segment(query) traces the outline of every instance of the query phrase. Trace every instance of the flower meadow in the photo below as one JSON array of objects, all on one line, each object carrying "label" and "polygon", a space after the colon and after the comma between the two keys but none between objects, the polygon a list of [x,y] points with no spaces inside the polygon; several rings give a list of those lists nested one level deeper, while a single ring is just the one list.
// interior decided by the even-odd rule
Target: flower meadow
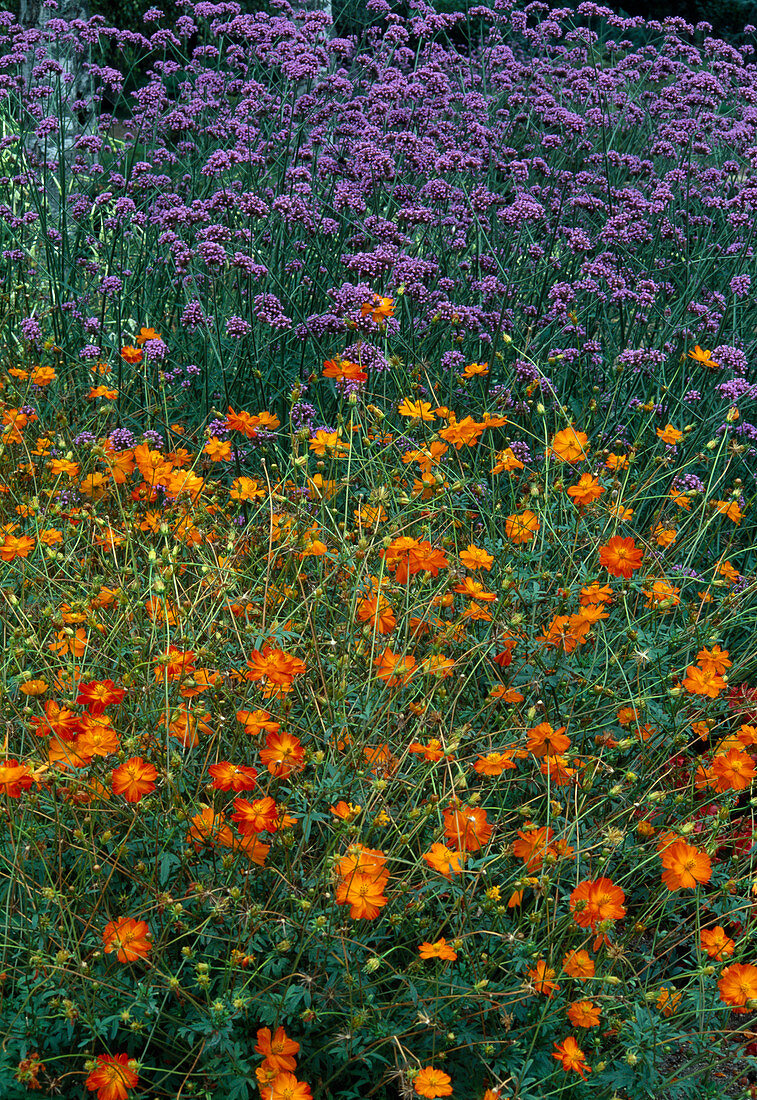
[{"label": "flower meadow", "polygon": [[[269,14],[203,2],[147,12],[144,35],[107,27],[100,17],[29,30],[0,14],[0,340],[0,597],[2,604],[0,1095],[124,1099],[544,1100],[675,1100],[757,1094],[757,871],[754,861],[757,754],[756,344],[757,72],[752,50],[713,40],[709,26],[622,18],[590,3],[571,11],[499,2],[444,16],[417,0],[406,18],[368,0],[373,25],[361,37],[335,38],[327,16],[276,3]],[[121,51],[121,70],[100,63],[104,43]],[[72,98],[85,72],[90,98]]]}]

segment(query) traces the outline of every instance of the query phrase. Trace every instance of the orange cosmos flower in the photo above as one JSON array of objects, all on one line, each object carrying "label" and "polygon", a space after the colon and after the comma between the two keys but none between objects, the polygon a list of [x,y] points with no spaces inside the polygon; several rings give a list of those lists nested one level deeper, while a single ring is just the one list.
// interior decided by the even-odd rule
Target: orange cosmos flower
[{"label": "orange cosmos flower", "polygon": [[463,865],[467,858],[467,852],[448,848],[440,843],[434,843],[431,847],[430,851],[422,855],[423,860],[432,868],[446,877],[451,878],[451,873],[462,873]]},{"label": "orange cosmos flower", "polygon": [[227,761],[222,761],[217,764],[209,766],[208,771],[212,777],[212,787],[219,790],[247,791],[254,788],[258,773],[253,766],[236,765]]},{"label": "orange cosmos flower", "polygon": [[582,432],[578,432],[571,426],[556,433],[553,438],[551,452],[558,460],[574,464],[584,460],[587,456],[588,436]]},{"label": "orange cosmos flower", "polygon": [[493,555],[491,555],[482,548],[470,544],[466,549],[460,553],[460,561],[467,569],[472,570],[482,569],[490,572],[495,559]]},{"label": "orange cosmos flower", "polygon": [[385,322],[386,319],[394,315],[394,300],[388,297],[384,297],[374,294],[373,298],[371,302],[365,303],[361,306],[361,317],[366,318],[369,314],[372,320],[377,323]]},{"label": "orange cosmos flower", "polygon": [[271,774],[277,777],[286,778],[296,769],[300,768],[304,761],[304,750],[299,740],[296,736],[286,733],[269,733],[266,737],[266,748],[260,751],[260,758]]},{"label": "orange cosmos flower", "polygon": [[144,921],[127,918],[122,918],[108,923],[103,932],[104,952],[108,954],[117,951],[117,960],[121,963],[131,963],[148,955],[152,948],[151,935],[148,924]]},{"label": "orange cosmos flower", "polygon": [[576,979],[580,981],[585,981],[594,976],[595,972],[595,965],[588,952],[584,949],[572,951],[565,955],[563,962],[563,972],[568,976]]},{"label": "orange cosmos flower", "polygon": [[303,674],[306,670],[306,665],[302,660],[277,648],[265,646],[262,652],[253,649],[250,659],[246,663],[250,670],[246,675],[247,679],[253,681],[263,681],[271,685],[276,685],[288,690],[295,676]]},{"label": "orange cosmos flower", "polygon": [[492,752],[485,755],[486,756],[479,755],[478,759],[473,766],[476,772],[481,775],[492,776],[498,776],[505,770],[515,769],[516,767],[511,758],[513,752],[508,751],[504,752]]},{"label": "orange cosmos flower", "polygon": [[239,832],[243,835],[258,834],[264,832],[275,832],[278,827],[278,810],[274,799],[268,796],[251,801],[241,798],[235,799],[234,805],[235,813],[231,815],[231,820],[236,821]]},{"label": "orange cosmos flower", "polygon": [[711,930],[702,930],[700,934],[700,944],[702,949],[711,958],[721,961],[732,955],[735,949],[735,942],[726,933],[722,926],[717,925]]},{"label": "orange cosmos flower", "polygon": [[339,800],[336,804],[331,806],[329,810],[334,816],[349,823],[355,820],[362,810],[362,806],[349,803],[343,800]]},{"label": "orange cosmos flower", "polygon": [[515,455],[509,446],[507,449],[496,453],[496,465],[490,470],[491,474],[497,474],[505,471],[509,473],[521,469],[525,469],[524,465]]},{"label": "orange cosmos flower", "polygon": [[420,944],[418,949],[420,958],[425,960],[435,958],[452,961],[457,959],[457,953],[447,942],[445,938],[442,938],[434,942],[425,942]]},{"label": "orange cosmos flower", "polygon": [[710,368],[718,368],[720,364],[712,360],[712,351],[702,349],[699,345],[695,345],[694,351],[689,351],[688,356],[703,366]]},{"label": "orange cosmos flower", "polygon": [[141,362],[143,358],[143,352],[137,348],[130,345],[127,345],[121,348],[121,357],[127,362],[131,364],[137,364]]},{"label": "orange cosmos flower", "polygon": [[271,716],[269,712],[265,710],[259,709],[254,711],[241,710],[236,713],[236,718],[245,727],[245,732],[252,736],[257,736],[263,731],[270,733],[276,733],[280,728],[280,723],[271,720]]},{"label": "orange cosmos flower", "polygon": [[539,519],[533,511],[527,510],[520,514],[512,514],[505,519],[505,533],[509,540],[517,544],[528,543],[540,527]]},{"label": "orange cosmos flower", "polygon": [[453,1090],[450,1076],[442,1071],[435,1069],[430,1065],[419,1071],[414,1080],[413,1086],[416,1094],[429,1100],[439,1097],[452,1095]]},{"label": "orange cosmos flower", "polygon": [[584,1080],[586,1073],[592,1072],[586,1062],[584,1052],[579,1048],[575,1037],[569,1036],[561,1043],[554,1042],[555,1052],[552,1057],[560,1061],[564,1070],[577,1072]]},{"label": "orange cosmos flower", "polygon": [[657,429],[656,434],[662,441],[669,445],[676,445],[683,437],[683,432],[677,429],[673,425],[669,424],[663,429]]},{"label": "orange cosmos flower", "polygon": [[608,456],[605,463],[605,467],[609,470],[614,472],[623,470],[628,468],[629,462],[628,456],[611,453]]},{"label": "orange cosmos flower", "polygon": [[681,840],[676,840],[662,851],[661,856],[663,867],[662,881],[670,891],[695,888],[697,884],[709,882],[712,874],[710,857],[707,853]]},{"label": "orange cosmos flower", "polygon": [[704,648],[697,653],[697,663],[706,674],[723,675],[732,664],[729,658],[729,654],[727,650],[722,650],[719,646],[715,645],[711,650]]},{"label": "orange cosmos flower", "polygon": [[301,1045],[296,1041],[288,1037],[283,1027],[279,1026],[273,1036],[270,1028],[262,1028],[257,1031],[257,1042],[254,1050],[265,1058],[264,1064],[278,1072],[291,1071],[296,1068],[296,1057]]},{"label": "orange cosmos flower", "polygon": [[405,398],[398,407],[398,414],[411,419],[415,419],[425,422],[430,422],[436,419],[436,417],[429,402],[418,400],[414,401],[409,398]]},{"label": "orange cosmos flower", "polygon": [[388,879],[388,873],[384,871],[378,875],[361,871],[356,871],[338,885],[336,895],[336,904],[341,905],[350,905],[350,916],[354,919],[375,919],[379,916],[380,910],[389,902],[383,892]]},{"label": "orange cosmos flower", "polygon": [[577,484],[569,487],[567,491],[569,495],[579,507],[585,507],[597,500],[605,491],[595,476],[588,473],[584,473]]},{"label": "orange cosmos flower", "polygon": [[528,739],[526,748],[536,756],[558,755],[563,753],[570,747],[570,740],[565,734],[566,727],[564,725],[555,731],[549,722],[543,722],[527,731]]},{"label": "orange cosmos flower", "polygon": [[606,545],[599,548],[599,555],[600,563],[614,576],[630,578],[633,572],[641,567],[643,556],[643,548],[637,548],[632,538],[624,538],[620,536],[613,536]]},{"label": "orange cosmos flower", "polygon": [[656,1001],[656,1005],[659,1011],[666,1017],[674,1015],[680,1005],[682,998],[682,992],[663,986],[659,992]]},{"label": "orange cosmos flower", "polygon": [[362,369],[360,365],[347,360],[343,360],[338,357],[335,360],[324,361],[324,368],[322,372],[323,377],[349,381],[366,382],[368,377],[366,372]]},{"label": "orange cosmos flower", "polygon": [[648,608],[654,607],[663,611],[670,610],[680,605],[680,588],[671,585],[666,581],[662,580],[654,581],[650,590],[643,589],[642,592],[647,598],[644,606]]},{"label": "orange cosmos flower", "polygon": [[309,1084],[299,1081],[291,1072],[281,1072],[275,1077],[267,1088],[261,1089],[261,1100],[313,1100]]},{"label": "orange cosmos flower", "polygon": [[388,876],[388,872],[384,872],[387,856],[380,850],[369,849],[358,843],[351,845],[346,853],[340,857],[336,870],[339,876],[346,879],[356,872],[370,873],[378,876],[384,873]]},{"label": "orange cosmos flower", "polygon": [[740,964],[736,963],[724,969],[718,984],[720,999],[727,1005],[731,1006],[739,1014],[745,1014],[747,1002],[757,1000],[757,967],[751,964]]},{"label": "orange cosmos flower", "polygon": [[97,680],[84,682],[79,684],[76,700],[77,704],[83,705],[93,715],[102,714],[108,706],[121,704],[125,695],[125,689],[117,687],[112,679],[101,681]]},{"label": "orange cosmos flower", "polygon": [[5,562],[9,563],[13,561],[16,557],[27,558],[30,552],[34,547],[35,543],[33,538],[29,536],[25,536],[15,537],[7,534],[2,544],[0,544],[0,559]]},{"label": "orange cosmos flower", "polygon": [[600,1021],[601,1009],[590,1000],[582,1000],[569,1004],[567,1012],[568,1017],[573,1027],[580,1027],[589,1028],[599,1026]]},{"label": "orange cosmos flower", "polygon": [[98,1100],[128,1100],[128,1090],[137,1086],[138,1082],[138,1075],[135,1071],[136,1062],[130,1058],[127,1053],[112,1055],[98,1055],[96,1068],[91,1071],[85,1081],[86,1088],[90,1091],[96,1091]]},{"label": "orange cosmos flower", "polygon": [[44,679],[39,678],[28,680],[23,683],[19,684],[19,691],[23,694],[29,696],[38,696],[43,694],[47,691],[48,685]]},{"label": "orange cosmos flower", "polygon": [[531,822],[526,822],[523,830],[518,830],[518,838],[513,845],[513,854],[524,861],[526,868],[530,870],[538,870],[542,865],[546,852],[551,851],[550,843],[554,835],[554,830],[550,827],[535,828]]},{"label": "orange cosmos flower", "polygon": [[396,686],[405,684],[411,679],[417,663],[415,656],[396,654],[388,647],[373,661],[378,667],[376,675],[388,686]]},{"label": "orange cosmos flower", "polygon": [[464,446],[475,446],[478,442],[480,437],[487,424],[475,421],[471,416],[467,416],[460,422],[453,418],[448,427],[439,430],[438,435],[448,443],[453,444],[458,451]]},{"label": "orange cosmos flower", "polygon": [[712,764],[712,773],[717,779],[717,790],[721,792],[729,790],[743,790],[750,786],[757,772],[753,759],[749,754],[736,748],[732,748],[725,753],[719,753],[714,756]]},{"label": "orange cosmos flower", "polygon": [[575,921],[582,928],[591,928],[594,932],[598,923],[607,920],[619,920],[626,916],[624,891],[609,879],[602,877],[596,880],[585,880],[579,883],[570,896],[569,905]]},{"label": "orange cosmos flower", "polygon": [[706,672],[694,665],[687,667],[685,678],[681,682],[685,690],[690,693],[706,696],[710,698],[716,698],[727,686],[726,682],[723,677],[710,672]]},{"label": "orange cosmos flower", "polygon": [[146,342],[152,340],[157,340],[162,339],[160,335],[153,327],[141,327],[136,339],[136,343],[141,347]]},{"label": "orange cosmos flower", "polygon": [[9,759],[0,765],[0,792],[12,798],[20,797],[22,791],[30,788],[34,781],[30,768],[26,764],[21,764],[15,759]]},{"label": "orange cosmos flower", "polygon": [[460,851],[476,851],[490,840],[493,830],[493,826],[487,823],[486,811],[480,807],[462,806],[458,809],[453,808],[443,811],[445,838],[451,846]]},{"label": "orange cosmos flower", "polygon": [[601,586],[596,583],[583,587],[580,592],[579,599],[580,604],[584,607],[590,606],[596,604],[608,604],[613,602],[614,595],[612,588],[608,585]]},{"label": "orange cosmos flower", "polygon": [[157,771],[153,765],[147,762],[141,757],[133,757],[114,769],[111,776],[113,793],[117,795],[123,795],[126,801],[134,803],[140,801],[143,796],[152,792],[156,786]]},{"label": "orange cosmos flower", "polygon": [[539,959],[534,968],[528,970],[527,974],[531,980],[536,992],[551,998],[559,987],[559,983],[552,980],[555,976],[555,970],[548,966],[546,959]]},{"label": "orange cosmos flower", "polygon": [[740,526],[743,516],[739,505],[735,500],[729,501],[714,501],[712,502],[719,513],[732,521],[736,526]]}]

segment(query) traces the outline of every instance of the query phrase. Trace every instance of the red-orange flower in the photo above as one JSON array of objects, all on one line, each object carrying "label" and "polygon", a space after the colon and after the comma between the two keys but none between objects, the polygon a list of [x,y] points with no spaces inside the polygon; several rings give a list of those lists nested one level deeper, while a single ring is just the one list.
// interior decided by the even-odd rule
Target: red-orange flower
[{"label": "red-orange flower", "polygon": [[613,576],[618,576],[627,579],[631,577],[634,571],[641,567],[643,556],[643,549],[636,547],[633,538],[624,538],[620,536],[612,536],[606,545],[599,548],[599,554],[600,564],[606,567]]},{"label": "red-orange flower", "polygon": [[125,1053],[114,1055],[102,1055],[98,1056],[96,1068],[91,1071],[85,1081],[86,1088],[90,1091],[96,1091],[98,1100],[127,1100],[129,1089],[138,1086],[138,1076],[133,1067],[136,1063]]},{"label": "red-orange flower", "polygon": [[748,1001],[757,1001],[757,967],[751,964],[742,964],[736,963],[724,969],[718,984],[720,999],[727,1005],[733,1007],[735,1012],[742,1014],[747,1011],[746,1006]]},{"label": "red-orange flower", "polygon": [[104,952],[108,954],[117,951],[117,960],[122,963],[130,963],[147,956],[152,948],[151,935],[149,927],[145,921],[137,920],[130,918],[122,918],[108,923],[103,932]]},{"label": "red-orange flower", "polygon": [[572,1003],[568,1007],[567,1014],[571,1024],[575,1027],[580,1027],[589,1028],[599,1026],[600,1021],[601,1009],[590,1000],[581,1000]]},{"label": "red-orange flower", "polygon": [[20,797],[22,791],[30,788],[34,781],[29,766],[21,764],[15,759],[9,759],[0,765],[0,792],[12,798]]},{"label": "red-orange flower", "polygon": [[269,796],[249,801],[243,798],[236,798],[234,804],[235,813],[231,815],[231,820],[236,821],[239,832],[243,835],[259,834],[265,832],[275,832],[278,827],[278,811],[275,800]]},{"label": "red-orange flower", "polygon": [[665,847],[661,854],[663,868],[662,881],[670,891],[694,888],[700,883],[708,883],[712,873],[710,857],[707,853],[679,839]]},{"label": "red-orange flower", "polygon": [[454,807],[444,811],[444,826],[445,838],[450,846],[458,850],[471,852],[476,851],[490,840],[493,830],[492,825],[487,822],[486,811],[480,807],[462,806],[458,810]]},{"label": "red-orange flower", "polygon": [[608,878],[601,877],[596,880],[584,880],[571,892],[569,905],[575,921],[582,928],[590,927],[595,932],[598,923],[607,920],[619,920],[626,916],[624,891]]},{"label": "red-orange flower", "polygon": [[553,438],[551,451],[558,460],[574,464],[579,462],[586,458],[588,449],[588,437],[585,433],[577,431],[571,426],[557,432]]},{"label": "red-orange flower", "polygon": [[702,930],[700,934],[700,941],[701,947],[709,957],[721,961],[732,955],[735,949],[735,941],[727,936],[724,928],[718,925],[711,929]]},{"label": "red-orange flower", "polygon": [[425,960],[435,958],[452,961],[457,959],[457,953],[452,946],[447,943],[446,938],[442,938],[434,942],[424,942],[420,944],[418,949],[420,958]]},{"label": "red-orange flower", "polygon": [[453,1090],[450,1076],[442,1071],[428,1066],[419,1071],[414,1080],[413,1086],[416,1094],[429,1100],[434,1100],[438,1097],[452,1095]]},{"label": "red-orange flower", "polygon": [[386,905],[388,901],[383,892],[388,879],[388,873],[384,871],[379,874],[356,871],[338,885],[335,902],[339,905],[350,905],[350,916],[354,919],[374,919],[379,916],[380,909]]},{"label": "red-orange flower", "polygon": [[257,1043],[254,1050],[263,1056],[267,1065],[271,1068],[281,1072],[294,1070],[296,1066],[296,1057],[301,1045],[296,1041],[288,1037],[283,1027],[279,1026],[273,1036],[270,1028],[262,1028],[257,1031]]},{"label": "red-orange flower", "polygon": [[551,1056],[561,1062],[563,1069],[567,1071],[572,1070],[580,1074],[583,1079],[587,1073],[591,1072],[589,1067],[586,1063],[584,1052],[579,1048],[575,1037],[569,1036],[561,1043],[555,1042],[555,1053]]},{"label": "red-orange flower", "polygon": [[152,764],[147,762],[141,757],[133,757],[123,763],[112,771],[112,787],[114,795],[122,795],[129,802],[138,802],[143,796],[152,792],[156,787],[157,770]]},{"label": "red-orange flower", "polygon": [[296,769],[302,766],[304,759],[304,750],[299,740],[295,735],[285,733],[268,733],[266,737],[266,748],[260,750],[260,759],[271,774],[277,777],[286,778]]},{"label": "red-orange flower", "polygon": [[231,790],[235,791],[250,790],[254,788],[258,773],[254,767],[234,764],[227,761],[222,761],[217,764],[208,766],[208,773],[213,777],[212,784],[213,788],[225,791]]}]

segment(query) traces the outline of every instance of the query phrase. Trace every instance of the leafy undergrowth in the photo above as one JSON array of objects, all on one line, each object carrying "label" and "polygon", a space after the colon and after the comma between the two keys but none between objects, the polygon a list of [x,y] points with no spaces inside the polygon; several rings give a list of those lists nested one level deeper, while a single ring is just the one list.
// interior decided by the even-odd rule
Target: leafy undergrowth
[{"label": "leafy undergrowth", "polygon": [[[681,1100],[754,1089],[757,1046],[756,878],[753,853],[757,735],[755,472],[755,68],[751,56],[678,21],[648,25],[584,2],[576,12],[475,8],[476,37],[456,48],[462,14],[440,15],[418,0],[405,20],[375,0],[362,38],[333,38],[324,12],[243,15],[227,0],[146,13],[146,35],[52,18],[40,34],[0,13],[1,331],[0,596],[2,611],[0,1095],[103,1099],[403,1100],[451,1095],[459,1100]],[[123,100],[124,74],[96,62],[100,38],[152,65],[147,85]],[[94,103],[75,102],[74,58],[89,68]]]},{"label": "leafy undergrowth", "polygon": [[[733,1041],[748,1047],[757,980],[752,951],[755,883],[751,856],[757,708],[747,674],[754,666],[755,585],[741,488],[730,476],[740,451],[727,430],[693,450],[688,425],[656,427],[642,410],[631,447],[599,448],[581,426],[529,397],[522,416],[503,415],[472,387],[458,409],[413,398],[405,371],[381,379],[399,398],[338,396],[359,366],[334,356],[313,386],[334,388],[337,426],[295,430],[264,409],[219,416],[203,436],[184,432],[69,436],[55,416],[55,348],[32,410],[24,367],[6,377],[2,455],[5,753],[2,770],[5,878],[3,952],[4,1096],[35,1087],[80,1096],[83,1081],[102,1096],[246,1096],[257,1082],[264,1097],[402,1095],[480,1097],[689,1095]],[[394,302],[365,302],[383,327]],[[143,347],[158,334],[144,328],[132,346]]]}]

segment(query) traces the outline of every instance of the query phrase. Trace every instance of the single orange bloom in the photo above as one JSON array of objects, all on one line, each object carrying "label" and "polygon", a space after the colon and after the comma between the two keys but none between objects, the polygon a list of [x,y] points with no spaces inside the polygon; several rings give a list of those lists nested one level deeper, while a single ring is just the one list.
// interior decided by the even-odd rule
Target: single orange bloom
[{"label": "single orange bloom", "polygon": [[22,536],[18,537],[8,534],[0,545],[0,559],[5,562],[11,563],[16,557],[27,558],[30,552],[33,550],[35,543],[33,538],[29,536]]},{"label": "single orange bloom", "polygon": [[567,491],[569,495],[579,507],[585,507],[597,500],[605,491],[595,476],[589,473],[584,473],[577,484],[569,487]]},{"label": "single orange bloom", "polygon": [[704,648],[697,653],[697,663],[704,673],[722,676],[732,664],[727,650],[722,650],[719,646],[715,645],[711,650]]},{"label": "single orange bloom", "polygon": [[677,1010],[682,999],[682,992],[663,986],[660,990],[656,1000],[656,1005],[658,1009],[666,1017],[672,1016]]},{"label": "single orange bloom", "polygon": [[448,848],[440,843],[434,843],[431,847],[430,851],[422,855],[423,860],[432,868],[449,879],[452,873],[458,874],[462,872],[464,863],[468,857],[466,852]]},{"label": "single orange bloom", "polygon": [[255,788],[258,772],[253,766],[236,765],[227,761],[222,761],[217,764],[209,766],[208,771],[212,778],[212,787],[219,790],[247,791]]},{"label": "single orange bloom", "polygon": [[707,853],[679,839],[666,846],[661,853],[663,868],[662,881],[670,891],[695,888],[697,884],[709,882],[712,874],[710,857]]},{"label": "single orange bloom", "polygon": [[144,356],[142,352],[137,348],[131,346],[131,344],[126,344],[126,346],[121,348],[121,358],[125,360],[128,363],[141,363]]},{"label": "single orange bloom", "polygon": [[152,792],[156,786],[157,771],[153,765],[147,762],[141,757],[133,757],[114,769],[111,774],[113,794],[122,795],[129,802],[139,802],[143,796]]},{"label": "single orange bloom", "polygon": [[702,950],[706,952],[709,957],[721,961],[732,955],[735,949],[735,941],[727,936],[723,927],[719,925],[710,930],[702,930],[700,934],[700,942]]},{"label": "single orange bloom", "polygon": [[509,515],[505,521],[505,533],[509,540],[517,544],[528,543],[540,527],[538,517],[531,510],[527,510],[522,513]]},{"label": "single orange bloom", "polygon": [[599,1026],[601,1012],[601,1008],[589,1000],[582,1000],[569,1004],[567,1012],[568,1017],[573,1027],[580,1027],[589,1028]]},{"label": "single orange bloom", "polygon": [[632,538],[624,538],[620,536],[612,536],[606,545],[599,548],[599,554],[600,564],[606,567],[612,575],[629,579],[634,571],[641,567],[643,556],[643,549],[636,546]]},{"label": "single orange bloom", "polygon": [[414,1080],[413,1087],[417,1095],[432,1100],[437,1097],[452,1095],[453,1090],[451,1082],[451,1077],[447,1074],[428,1065],[419,1071]]},{"label": "single orange bloom", "polygon": [[576,1039],[572,1036],[568,1036],[562,1043],[554,1042],[555,1050],[552,1057],[560,1061],[564,1070],[577,1072],[584,1080],[586,1073],[591,1072],[585,1060],[585,1054],[578,1046]]},{"label": "single orange bloom", "polygon": [[513,845],[513,854],[524,861],[526,868],[530,870],[537,870],[541,867],[546,853],[551,850],[550,843],[554,835],[554,830],[550,827],[534,827],[531,822],[526,822],[523,830],[518,830],[518,838]]},{"label": "single orange bloom", "polygon": [[372,301],[361,306],[361,317],[366,318],[369,314],[374,322],[379,323],[385,322],[386,319],[394,315],[394,300],[388,297],[384,297],[374,294]]},{"label": "single orange bloom", "polygon": [[360,805],[349,803],[343,800],[339,800],[335,805],[330,806],[329,811],[336,817],[349,823],[355,820],[359,815],[362,809]]},{"label": "single orange bloom", "polygon": [[588,952],[584,949],[572,951],[566,954],[563,961],[563,972],[568,976],[576,979],[580,981],[585,981],[594,976],[595,972],[595,964]]},{"label": "single orange bloom", "polygon": [[542,994],[549,998],[553,996],[555,991],[559,988],[559,983],[553,981],[556,973],[554,969],[549,967],[545,959],[539,959],[534,968],[528,970],[527,973],[537,993]]},{"label": "single orange bloom", "polygon": [[478,442],[480,437],[487,424],[475,421],[471,416],[467,416],[460,422],[453,418],[448,427],[439,430],[438,435],[448,443],[453,444],[458,451],[464,446],[475,446]]},{"label": "single orange bloom", "polygon": [[376,919],[379,915],[381,908],[389,903],[383,892],[388,880],[388,871],[378,874],[356,871],[338,885],[336,895],[336,904],[341,905],[350,905],[350,916],[354,919]]},{"label": "single orange bloom", "polygon": [[231,815],[231,820],[236,822],[240,834],[245,835],[257,834],[265,832],[275,832],[278,827],[278,811],[275,800],[269,795],[251,802],[243,798],[236,798],[234,804],[235,813]]},{"label": "single orange bloom", "polygon": [[721,792],[729,790],[743,790],[750,786],[757,772],[753,759],[748,753],[736,748],[732,748],[725,753],[719,753],[714,756],[712,764],[712,774],[717,777],[717,789]]},{"label": "single orange bloom", "polygon": [[739,1014],[744,1014],[747,1010],[747,1002],[757,1001],[757,967],[751,964],[742,964],[736,963],[724,969],[718,984],[720,999],[727,1005],[731,1006]]},{"label": "single orange bloom", "polygon": [[686,671],[686,675],[681,683],[685,690],[690,693],[706,696],[710,698],[716,698],[727,686],[726,682],[723,677],[710,672],[706,672],[694,665],[690,665]]},{"label": "single orange bloom", "polygon": [[287,1036],[284,1028],[279,1026],[273,1036],[270,1028],[262,1028],[257,1031],[257,1043],[254,1049],[259,1054],[263,1055],[266,1064],[279,1072],[292,1071],[296,1068],[296,1061],[295,1056],[299,1052],[300,1044]]},{"label": "single orange bloom", "polygon": [[408,682],[412,676],[417,664],[416,658],[410,654],[406,655],[396,654],[388,647],[373,661],[378,667],[376,675],[388,686],[395,686],[402,685]]},{"label": "single orange bloom", "polygon": [[574,464],[584,460],[587,456],[588,436],[582,432],[578,432],[571,426],[556,433],[552,442],[552,453],[558,460]]},{"label": "single orange bloom", "polygon": [[563,754],[570,746],[570,739],[565,734],[566,727],[564,725],[555,731],[549,722],[543,722],[527,731],[528,739],[526,748],[537,757]]},{"label": "single orange bloom", "polygon": [[482,569],[490,571],[494,562],[495,558],[483,549],[471,544],[466,549],[460,553],[460,561],[467,569],[472,570]]},{"label": "single orange bloom", "polygon": [[12,798],[20,797],[22,791],[30,788],[34,781],[29,765],[21,764],[14,758],[0,764],[0,792]]},{"label": "single orange bloom", "polygon": [[296,736],[286,733],[268,733],[266,737],[266,748],[260,751],[260,759],[272,775],[284,778],[288,777],[295,769],[299,769],[304,761],[304,750],[299,740]]},{"label": "single orange bloom", "polygon": [[656,434],[662,441],[669,445],[676,445],[683,437],[683,432],[677,429],[673,425],[669,424],[663,429],[657,429]]},{"label": "single orange bloom", "polygon": [[458,958],[457,953],[447,942],[445,938],[442,938],[434,942],[425,942],[420,944],[418,949],[420,958],[425,959],[437,958],[445,960],[454,961]]},{"label": "single orange bloom", "polygon": [[261,1100],[313,1100],[309,1084],[299,1081],[291,1072],[282,1072],[275,1077],[267,1088],[261,1089]]},{"label": "single orange bloom", "polygon": [[137,1064],[125,1053],[114,1055],[98,1055],[96,1068],[91,1071],[85,1081],[86,1088],[90,1091],[96,1091],[98,1100],[128,1100],[128,1090],[137,1086],[138,1082],[138,1075],[132,1067]]},{"label": "single orange bloom", "polygon": [[721,365],[711,359],[712,351],[702,349],[699,345],[695,345],[694,351],[688,353],[688,356],[703,366],[710,368],[717,368]]},{"label": "single orange bloom", "polygon": [[141,347],[146,342],[152,340],[157,340],[162,339],[160,335],[153,327],[141,327],[136,339],[136,343]]},{"label": "single orange bloom", "polygon": [[493,776],[498,776],[505,770],[515,769],[516,767],[511,758],[512,753],[507,751],[505,752],[492,752],[485,755],[486,756],[479,755],[478,759],[473,766],[475,771],[480,775]]},{"label": "single orange bloom", "polygon": [[366,848],[357,842],[350,846],[347,852],[341,856],[336,868],[338,874],[343,878],[348,878],[356,872],[368,873],[378,876],[385,872],[386,856],[381,850],[375,850]]},{"label": "single orange bloom", "polygon": [[104,952],[108,954],[117,951],[117,960],[121,963],[130,963],[147,956],[152,948],[151,935],[148,924],[144,921],[127,918],[122,918],[108,923],[103,932]]},{"label": "single orange bloom", "polygon": [[449,845],[461,851],[473,852],[487,844],[491,837],[493,830],[493,826],[487,823],[486,811],[480,807],[462,806],[458,809],[452,808],[444,811],[444,826],[445,838]]},{"label": "single orange bloom", "polygon": [[580,590],[579,601],[583,608],[595,604],[607,604],[612,603],[614,596],[612,588],[608,585],[601,586],[597,582],[584,587]]},{"label": "single orange bloom", "polygon": [[595,880],[585,880],[579,883],[570,896],[569,905],[575,921],[582,928],[590,927],[594,932],[598,923],[607,920],[619,920],[626,916],[624,891],[608,878],[601,877]]}]

